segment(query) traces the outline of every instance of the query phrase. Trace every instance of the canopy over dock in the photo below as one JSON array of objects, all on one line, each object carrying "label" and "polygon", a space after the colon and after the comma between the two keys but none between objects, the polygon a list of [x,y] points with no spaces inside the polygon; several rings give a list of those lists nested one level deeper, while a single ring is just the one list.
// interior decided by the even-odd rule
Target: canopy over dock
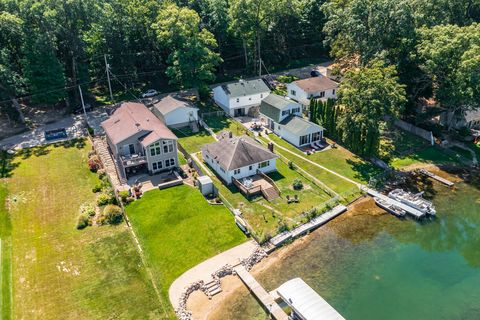
[{"label": "canopy over dock", "polygon": [[278,294],[291,308],[297,316],[299,318],[303,320],[316,320],[320,319],[325,320],[345,320],[338,312],[319,295],[307,284],[300,278],[295,278],[286,282],[276,289]]}]

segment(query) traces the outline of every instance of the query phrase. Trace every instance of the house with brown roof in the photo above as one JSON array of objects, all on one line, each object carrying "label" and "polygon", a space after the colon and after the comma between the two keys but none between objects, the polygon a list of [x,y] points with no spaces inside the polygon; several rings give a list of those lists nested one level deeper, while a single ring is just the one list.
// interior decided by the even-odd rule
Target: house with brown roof
[{"label": "house with brown roof", "polygon": [[232,183],[234,178],[238,180],[256,175],[258,171],[265,173],[276,171],[276,160],[278,156],[248,136],[233,136],[232,134],[221,136],[219,141],[206,145],[202,147],[202,155],[205,162],[228,184]]},{"label": "house with brown roof", "polygon": [[101,124],[106,134],[106,138],[111,152],[114,158],[123,170],[124,176],[127,177],[143,173],[148,173],[152,174],[173,169],[178,166],[177,142],[177,138],[167,126],[161,121],[144,105],[140,103],[127,102],[122,104],[110,117]]},{"label": "house with brown roof", "polygon": [[288,84],[287,85],[287,89],[288,97],[297,101],[305,106],[309,106],[311,98],[317,98],[323,100],[332,99],[336,99],[337,95],[338,83],[323,75],[320,75],[315,77],[294,81]]}]

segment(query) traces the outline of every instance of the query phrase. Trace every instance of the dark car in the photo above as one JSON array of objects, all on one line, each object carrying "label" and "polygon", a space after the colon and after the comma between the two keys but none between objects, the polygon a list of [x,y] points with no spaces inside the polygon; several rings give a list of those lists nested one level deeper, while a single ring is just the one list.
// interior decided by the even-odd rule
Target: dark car
[{"label": "dark car", "polygon": [[321,73],[317,70],[311,70],[310,74],[312,78],[313,77],[317,77],[321,75]]},{"label": "dark car", "polygon": [[[82,106],[78,106],[74,111],[74,114],[82,114],[84,111]],[[89,104],[85,104],[85,111],[88,112],[92,111],[93,109],[93,107]]]}]

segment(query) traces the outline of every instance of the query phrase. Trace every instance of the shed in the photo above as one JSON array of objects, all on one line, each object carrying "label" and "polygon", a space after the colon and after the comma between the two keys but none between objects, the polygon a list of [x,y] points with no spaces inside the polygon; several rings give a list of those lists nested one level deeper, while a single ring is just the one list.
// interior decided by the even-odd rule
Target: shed
[{"label": "shed", "polygon": [[343,316],[342,316],[307,284],[300,278],[295,278],[286,282],[276,289],[279,296],[290,306],[297,317],[302,320],[316,320],[320,319],[325,320],[345,320]]},{"label": "shed", "polygon": [[201,176],[197,178],[198,184],[199,189],[204,196],[214,193],[214,187],[213,182],[209,176]]}]

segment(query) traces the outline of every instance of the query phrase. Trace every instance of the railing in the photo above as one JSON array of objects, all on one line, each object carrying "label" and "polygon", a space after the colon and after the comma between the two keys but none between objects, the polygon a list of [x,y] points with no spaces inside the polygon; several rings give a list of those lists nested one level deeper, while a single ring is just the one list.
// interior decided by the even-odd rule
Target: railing
[{"label": "railing", "polygon": [[234,185],[238,187],[242,193],[249,197],[250,196],[260,193],[262,190],[261,186],[257,186],[250,188],[245,187],[238,179],[234,178],[232,178]]},{"label": "railing", "polygon": [[275,188],[279,195],[281,195],[281,191],[280,190],[274,181],[267,175],[258,169],[257,170],[257,174],[264,178],[267,181]]},{"label": "railing", "polygon": [[123,166],[127,167],[134,166],[142,164],[147,163],[147,159],[146,156],[139,154],[133,154],[135,155],[125,156],[121,156],[121,158]]}]

